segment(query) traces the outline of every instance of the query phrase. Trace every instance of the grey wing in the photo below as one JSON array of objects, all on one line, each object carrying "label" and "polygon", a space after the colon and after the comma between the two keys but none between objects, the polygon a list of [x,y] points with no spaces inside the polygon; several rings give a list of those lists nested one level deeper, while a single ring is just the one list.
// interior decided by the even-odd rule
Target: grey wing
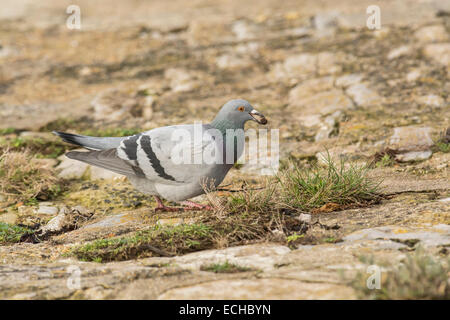
[{"label": "grey wing", "polygon": [[96,166],[121,174],[128,176],[132,175],[141,176],[145,176],[140,169],[129,162],[122,159],[117,156],[117,149],[113,148],[115,149],[110,149],[98,151],[81,152],[75,151],[68,152],[66,156],[72,159],[74,159]]},{"label": "grey wing", "polygon": [[[215,146],[215,139],[195,140],[193,136],[195,125],[179,125],[159,128],[125,139],[117,149],[117,153],[120,158],[139,168],[147,179],[156,182],[168,184],[174,184],[187,183],[193,181],[198,177],[207,175],[212,166],[201,162],[193,163],[197,153],[201,153],[208,147]],[[191,161],[179,158],[175,159],[178,151],[188,153],[191,157]],[[187,137],[192,137],[192,139],[182,139]]]}]

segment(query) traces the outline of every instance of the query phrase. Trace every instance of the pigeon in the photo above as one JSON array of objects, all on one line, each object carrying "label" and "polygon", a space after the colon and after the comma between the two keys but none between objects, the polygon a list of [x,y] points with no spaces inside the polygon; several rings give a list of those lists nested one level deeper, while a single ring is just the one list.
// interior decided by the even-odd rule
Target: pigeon
[{"label": "pigeon", "polygon": [[[130,136],[122,137],[93,137],[54,131],[53,133],[62,138],[66,142],[83,147],[89,151],[73,151],[66,153],[67,157],[115,172],[126,176],[134,187],[139,191],[145,194],[154,196],[157,203],[156,211],[199,210],[213,210],[210,206],[197,203],[187,200],[205,193],[205,185],[217,187],[223,180],[236,161],[242,155],[245,141],[244,132],[244,126],[247,121],[252,120],[264,125],[267,121],[264,115],[253,108],[248,101],[241,99],[233,99],[224,104],[211,123],[207,124],[198,123],[177,125],[161,127]],[[161,198],[184,205],[182,207],[169,207],[164,204]]]}]

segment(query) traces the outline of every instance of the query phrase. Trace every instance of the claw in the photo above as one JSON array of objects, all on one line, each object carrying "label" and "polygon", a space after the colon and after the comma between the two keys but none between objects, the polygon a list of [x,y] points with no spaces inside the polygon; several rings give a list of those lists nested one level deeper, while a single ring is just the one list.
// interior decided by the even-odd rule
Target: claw
[{"label": "claw", "polygon": [[165,212],[173,212],[182,210],[182,208],[171,207],[165,206],[160,198],[156,196],[154,196],[157,203],[157,207],[153,210],[156,212],[160,211]]},{"label": "claw", "polygon": [[155,212],[159,211],[166,212],[187,211],[194,211],[205,210],[209,211],[213,210],[212,206],[199,204],[191,201],[183,201],[182,204],[186,206],[184,207],[171,207],[165,206],[160,198],[156,196],[154,196],[157,203],[157,207],[155,208]]}]

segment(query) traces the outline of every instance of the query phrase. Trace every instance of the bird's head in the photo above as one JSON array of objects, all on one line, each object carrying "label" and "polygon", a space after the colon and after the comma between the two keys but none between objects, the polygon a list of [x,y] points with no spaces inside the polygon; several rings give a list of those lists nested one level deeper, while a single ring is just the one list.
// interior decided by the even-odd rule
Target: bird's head
[{"label": "bird's head", "polygon": [[247,101],[242,99],[235,99],[227,102],[223,106],[217,115],[215,120],[221,120],[233,123],[238,127],[243,127],[246,122],[250,120],[256,121],[257,123],[265,125],[267,121],[263,114],[254,109],[251,104]]}]

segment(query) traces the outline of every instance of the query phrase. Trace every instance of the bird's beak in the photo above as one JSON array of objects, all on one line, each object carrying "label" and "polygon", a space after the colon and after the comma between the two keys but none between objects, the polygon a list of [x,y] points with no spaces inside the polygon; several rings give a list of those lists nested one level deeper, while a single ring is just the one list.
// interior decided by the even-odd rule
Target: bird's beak
[{"label": "bird's beak", "polygon": [[267,124],[267,120],[263,114],[253,109],[249,114],[253,119],[255,121],[260,124],[264,124],[263,125]]}]

